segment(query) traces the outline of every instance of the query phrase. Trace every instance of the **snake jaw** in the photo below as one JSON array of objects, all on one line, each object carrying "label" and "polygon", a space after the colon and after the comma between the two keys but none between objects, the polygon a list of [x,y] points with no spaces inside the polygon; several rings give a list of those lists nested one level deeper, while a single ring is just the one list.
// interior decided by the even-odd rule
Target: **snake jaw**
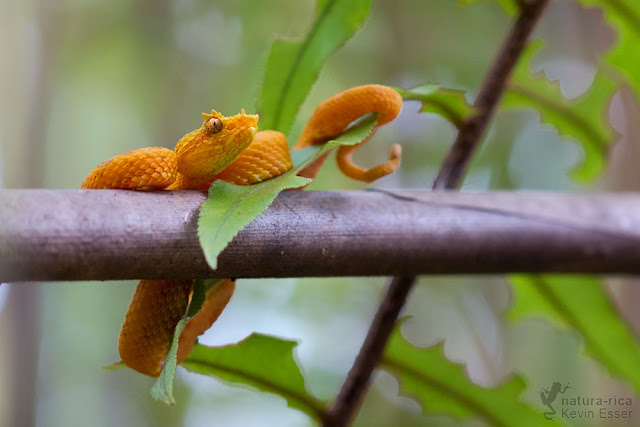
[{"label": "snake jaw", "polygon": [[[206,179],[212,178],[235,160],[251,143],[254,139],[257,131],[258,115],[245,114],[243,109],[239,115],[227,117],[213,110],[210,114],[204,113],[202,115],[204,120],[202,126],[186,135],[179,141],[175,148],[178,159],[178,172],[190,178]],[[211,124],[214,120],[218,125],[218,119],[223,127],[216,126],[212,128]]]}]

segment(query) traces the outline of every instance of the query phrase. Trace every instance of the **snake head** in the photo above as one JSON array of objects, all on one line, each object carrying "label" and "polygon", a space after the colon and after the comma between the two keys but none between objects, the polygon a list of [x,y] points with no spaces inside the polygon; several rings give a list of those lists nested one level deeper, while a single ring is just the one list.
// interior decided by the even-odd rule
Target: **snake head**
[{"label": "snake head", "polygon": [[188,177],[204,179],[212,178],[234,161],[253,141],[257,131],[258,115],[245,114],[243,109],[239,115],[227,117],[213,110],[210,114],[202,113],[204,120],[202,126],[181,138],[175,148],[178,161],[178,172]]}]

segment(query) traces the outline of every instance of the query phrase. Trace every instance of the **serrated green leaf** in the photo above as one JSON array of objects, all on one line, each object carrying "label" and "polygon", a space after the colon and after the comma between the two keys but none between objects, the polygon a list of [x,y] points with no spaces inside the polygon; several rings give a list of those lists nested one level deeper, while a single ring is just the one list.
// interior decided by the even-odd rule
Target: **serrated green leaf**
[{"label": "serrated green leaf", "polygon": [[210,347],[197,344],[187,359],[182,363],[183,367],[192,372],[219,378],[230,383],[253,387],[261,391],[279,395],[287,401],[288,406],[306,413],[315,419],[320,420],[325,412],[325,403],[312,396],[307,390],[303,376],[295,358],[294,353],[297,342],[260,334],[254,333],[238,343],[221,347]]},{"label": "serrated green leaf", "polygon": [[[327,151],[335,147],[357,145],[370,135],[377,121],[377,113],[372,113],[365,116],[355,125],[350,127],[335,138],[325,143],[326,149],[323,145],[323,149]],[[312,163],[316,158],[311,158],[307,163]]]},{"label": "serrated green leaf", "polygon": [[307,178],[296,176],[302,169],[330,150],[341,145],[353,145],[360,142],[369,135],[375,124],[376,116],[371,117],[352,127],[335,139],[326,143],[319,149],[314,148],[306,152],[312,156],[304,161],[298,159],[299,165],[288,172],[277,177],[249,186],[240,186],[221,181],[215,181],[210,188],[208,199],[201,205],[198,226],[198,234],[205,257],[212,269],[217,269],[217,258],[231,240],[247,225],[266,210],[280,192],[286,189],[298,188],[309,184],[312,180]]},{"label": "serrated green leaf", "polygon": [[617,41],[612,48],[605,56],[607,62],[612,65],[622,73],[633,88],[637,98],[640,98],[640,56],[638,53],[638,38],[640,35],[640,3],[636,0],[578,0],[585,5],[593,7],[600,7],[604,12],[606,19],[617,32]]},{"label": "serrated green leaf", "polygon": [[608,121],[608,107],[617,89],[617,85],[601,72],[597,73],[589,90],[575,100],[568,100],[564,98],[557,83],[546,78],[543,72],[532,74],[530,70],[531,59],[543,44],[539,40],[530,44],[523,53],[514,71],[501,105],[506,108],[523,107],[532,107],[538,111],[542,121],[555,127],[559,134],[575,138],[584,150],[584,160],[570,172],[573,178],[582,182],[590,181],[598,177],[606,167],[609,146],[615,141],[616,134]]},{"label": "serrated green leaf", "polygon": [[[509,16],[513,16],[519,11],[520,7],[517,0],[489,0],[493,1],[501,6]],[[467,5],[481,1],[488,1],[486,0],[459,0],[459,4],[463,6],[467,6]]]},{"label": "serrated green leaf", "polygon": [[463,125],[464,119],[473,114],[475,111],[474,107],[467,102],[464,91],[442,88],[436,84],[425,84],[408,89],[394,88],[402,97],[404,101],[419,100],[422,104],[420,112],[437,114],[448,120],[454,125],[459,128]]},{"label": "serrated green leaf", "polygon": [[470,380],[463,366],[451,362],[444,356],[443,343],[427,348],[419,348],[412,345],[402,337],[398,328],[393,334],[385,351],[381,366],[385,370],[393,374],[399,381],[401,393],[417,401],[422,406],[424,413],[445,415],[458,420],[474,418],[483,420],[490,426],[531,426],[552,425],[556,423],[545,421],[543,415],[520,401],[520,396],[525,387],[524,380],[520,377],[515,377],[500,387],[488,389],[475,384]]},{"label": "serrated green leaf", "polygon": [[[175,400],[173,394],[173,388],[176,368],[177,366],[177,357],[179,338],[190,319],[196,314],[202,305],[205,299],[205,280],[198,279],[194,282],[193,289],[193,293],[185,314],[176,326],[170,347],[166,356],[164,365],[160,375],[151,389],[151,396],[156,400],[169,405],[175,405]],[[207,280],[207,282],[215,282],[215,280]]]},{"label": "serrated green leaf", "polygon": [[258,108],[261,129],[270,129],[288,133],[300,107],[317,77],[323,64],[327,58],[348,40],[362,25],[369,13],[371,6],[371,0],[317,0],[316,5],[314,22],[304,39],[297,41],[277,39],[273,43],[267,61]]},{"label": "serrated green leaf", "polygon": [[161,373],[151,389],[150,393],[153,399],[164,403],[168,405],[175,405],[175,399],[173,395],[173,389],[177,358],[177,353],[179,337],[188,322],[189,318],[182,318],[176,326],[170,349],[168,353]]},{"label": "serrated green leaf", "polygon": [[640,349],[637,338],[629,326],[617,311],[603,287],[600,278],[593,276],[549,276],[524,275],[512,277],[514,296],[514,303],[509,312],[510,321],[528,317],[539,317],[551,320],[554,324],[563,328],[573,328],[582,335],[587,353],[597,360],[614,375],[627,381],[640,393]]},{"label": "serrated green leaf", "polygon": [[201,205],[198,226],[198,234],[202,248],[209,266],[213,269],[217,269],[217,257],[234,237],[245,227],[266,210],[280,192],[287,189],[298,188],[310,183],[311,179],[299,177],[290,171],[275,178],[256,184],[248,186],[235,185],[222,181],[216,181],[210,186],[208,199]]}]

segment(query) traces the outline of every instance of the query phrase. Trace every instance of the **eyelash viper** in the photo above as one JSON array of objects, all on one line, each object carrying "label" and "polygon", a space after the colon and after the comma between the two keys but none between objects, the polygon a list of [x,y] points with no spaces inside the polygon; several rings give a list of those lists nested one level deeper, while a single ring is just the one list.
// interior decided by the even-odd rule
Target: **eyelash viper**
[{"label": "eyelash viper", "polygon": [[[202,126],[181,138],[173,151],[159,147],[143,148],[113,157],[97,166],[87,177],[81,187],[86,189],[189,190],[206,190],[217,178],[238,185],[250,185],[285,173],[293,167],[286,138],[282,133],[274,131],[257,132],[258,116],[242,113],[227,118],[214,110],[209,114],[202,113],[204,121]],[[119,352],[123,362],[130,368],[147,375],[156,376],[160,374],[176,325],[187,310],[194,280],[141,280],[137,287],[124,320],[118,343]],[[388,161],[367,170],[353,162],[352,154],[372,136],[379,127],[393,120],[400,113],[402,98],[396,91],[386,86],[372,84],[354,87],[331,97],[319,104],[308,121],[293,149],[323,143],[338,135],[353,121],[369,113],[377,113],[376,125],[367,138],[357,146],[341,146],[336,153],[339,167],[346,176],[360,181],[371,182],[392,172],[399,166],[401,155],[400,145],[392,145]],[[179,338],[178,364],[187,357],[200,334],[204,333],[215,321],[231,298],[235,285],[232,280],[226,278],[207,291],[206,299],[201,309],[189,322]],[[314,177],[326,159],[326,154],[298,174],[302,176]]]}]

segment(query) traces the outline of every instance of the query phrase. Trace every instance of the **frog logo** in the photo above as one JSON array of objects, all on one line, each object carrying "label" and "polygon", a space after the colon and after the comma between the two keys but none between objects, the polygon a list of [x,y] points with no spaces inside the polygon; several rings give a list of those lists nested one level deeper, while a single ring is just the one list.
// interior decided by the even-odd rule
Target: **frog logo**
[{"label": "frog logo", "polygon": [[553,420],[556,414],[556,410],[552,406],[553,402],[556,400],[558,393],[563,394],[570,388],[570,382],[563,386],[558,382],[553,382],[551,388],[543,388],[539,393],[542,403],[552,411],[542,413],[547,420]]}]

